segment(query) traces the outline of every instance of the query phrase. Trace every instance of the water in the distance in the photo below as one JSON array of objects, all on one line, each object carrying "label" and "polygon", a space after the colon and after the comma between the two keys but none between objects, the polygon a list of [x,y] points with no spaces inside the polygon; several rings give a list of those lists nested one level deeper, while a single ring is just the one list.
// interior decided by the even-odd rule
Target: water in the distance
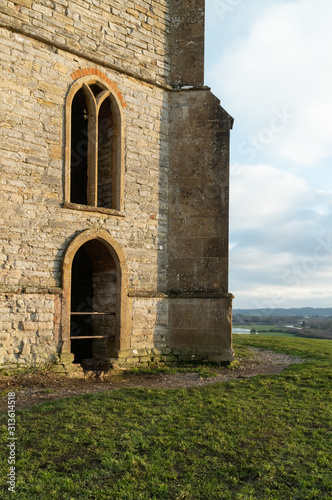
[{"label": "water in the distance", "polygon": [[250,334],[250,329],[234,328],[232,330],[233,333],[246,334]]}]

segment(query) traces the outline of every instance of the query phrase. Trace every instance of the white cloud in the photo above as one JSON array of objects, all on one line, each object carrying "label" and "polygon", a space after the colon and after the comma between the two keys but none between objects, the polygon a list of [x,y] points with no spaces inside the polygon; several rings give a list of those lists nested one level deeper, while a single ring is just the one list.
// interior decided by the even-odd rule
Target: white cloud
[{"label": "white cloud", "polygon": [[[275,109],[286,109],[296,116],[283,132],[275,135],[274,140],[268,144],[268,152],[277,159],[288,159],[301,166],[313,166],[332,154],[332,128],[329,123],[332,110],[332,67],[330,63],[332,54],[332,0],[299,0],[269,6],[256,11],[257,17],[246,34],[241,38],[236,38],[236,45],[230,46],[227,52],[223,54],[219,62],[209,69],[208,76],[215,93],[221,97],[225,107],[236,119],[236,125],[241,131],[242,136],[247,137],[257,134],[261,129],[268,126]],[[233,15],[241,16],[241,5],[239,5]]]},{"label": "white cloud", "polygon": [[276,253],[272,255],[265,252],[263,248],[242,248],[238,247],[231,252],[231,266],[233,270],[231,274],[230,289],[237,299],[235,307],[265,308],[286,307],[317,306],[330,307],[332,292],[332,246],[327,252],[318,242],[313,242],[312,251],[300,259],[289,253]]},{"label": "white cloud", "polygon": [[[332,112],[332,67],[330,63],[332,54],[332,0],[245,0],[229,4],[235,7],[216,21],[216,11],[208,23],[207,37],[214,46],[207,51],[207,82],[221,99],[222,104],[235,119],[231,145],[233,166],[231,170],[230,265],[230,289],[236,296],[234,307],[271,307],[330,306],[332,293],[332,171],[331,167],[332,147],[332,128],[329,123]],[[211,55],[219,60],[213,64],[208,60]]]},{"label": "white cloud", "polygon": [[248,307],[268,307],[267,302],[274,303],[274,307],[282,307],[302,305],[328,305],[332,294],[332,237],[331,192],[314,189],[300,176],[280,170],[270,165],[248,165],[239,165],[231,179],[231,216],[230,281],[231,291],[241,298],[241,303],[235,307],[244,307],[245,302]]},{"label": "white cloud", "polygon": [[290,214],[297,208],[302,205],[307,207],[313,199],[313,193],[306,181],[299,176],[287,172],[281,171],[276,168],[269,165],[255,165],[245,164],[237,166],[236,174],[231,176],[231,227],[232,231],[246,230],[254,228],[267,226],[290,218]]},{"label": "white cloud", "polygon": [[266,308],[272,309],[281,307],[282,308],[310,306],[311,307],[331,307],[332,281],[332,272],[328,274],[324,273],[325,280],[321,281],[317,280],[317,276],[313,275],[310,279],[300,281],[298,285],[292,287],[280,285],[273,285],[243,283],[243,285],[232,291],[235,295],[234,308],[253,308],[257,309]]}]

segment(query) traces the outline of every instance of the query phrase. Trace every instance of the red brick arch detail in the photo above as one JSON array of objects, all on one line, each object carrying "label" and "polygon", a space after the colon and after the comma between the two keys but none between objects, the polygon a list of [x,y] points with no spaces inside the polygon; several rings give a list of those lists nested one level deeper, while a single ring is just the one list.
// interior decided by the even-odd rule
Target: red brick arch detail
[{"label": "red brick arch detail", "polygon": [[71,76],[72,77],[74,81],[83,76],[93,75],[98,77],[102,79],[107,82],[110,87],[112,88],[117,95],[120,101],[123,108],[124,108],[128,107],[123,96],[117,85],[117,83],[111,80],[102,72],[99,69],[95,68],[82,68],[72,73]]}]

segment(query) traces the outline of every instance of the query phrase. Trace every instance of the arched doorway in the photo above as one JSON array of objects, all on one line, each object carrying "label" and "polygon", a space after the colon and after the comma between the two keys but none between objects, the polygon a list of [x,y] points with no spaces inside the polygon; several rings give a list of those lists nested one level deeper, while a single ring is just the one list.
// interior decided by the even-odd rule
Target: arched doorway
[{"label": "arched doorway", "polygon": [[127,271],[124,255],[118,243],[113,240],[108,233],[102,230],[87,230],[75,238],[70,244],[65,254],[63,264],[63,318],[62,325],[63,353],[73,353],[75,362],[89,370],[110,368],[113,359],[118,357],[119,351],[128,349],[130,342],[130,316],[128,308]]},{"label": "arched doorway", "polygon": [[71,278],[71,296],[70,329],[71,351],[74,355],[74,363],[79,363],[86,367],[94,368],[106,362],[110,358],[114,357],[114,349],[116,334],[117,285],[116,266],[112,256],[104,243],[95,239],[83,244],[77,251],[73,260]]}]

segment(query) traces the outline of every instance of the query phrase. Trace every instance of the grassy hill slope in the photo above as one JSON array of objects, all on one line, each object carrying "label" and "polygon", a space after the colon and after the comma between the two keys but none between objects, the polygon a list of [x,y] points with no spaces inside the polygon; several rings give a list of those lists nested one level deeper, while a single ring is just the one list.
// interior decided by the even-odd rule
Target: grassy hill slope
[{"label": "grassy hill slope", "polygon": [[[306,363],[291,366],[280,375],[238,379],[199,388],[171,390],[149,389],[124,389],[88,395],[47,403],[28,411],[17,412],[17,472],[16,495],[19,499],[108,500],[171,500],[176,499],[277,500],[326,500],[331,498],[332,484],[331,430],[332,424],[330,392],[332,376],[332,341],[291,338],[234,335],[234,347],[243,357],[249,344],[306,358]],[[1,474],[3,498],[9,496],[6,483],[8,448],[1,446]],[[5,444],[8,435],[6,414],[0,418],[1,430],[1,442]]]}]

